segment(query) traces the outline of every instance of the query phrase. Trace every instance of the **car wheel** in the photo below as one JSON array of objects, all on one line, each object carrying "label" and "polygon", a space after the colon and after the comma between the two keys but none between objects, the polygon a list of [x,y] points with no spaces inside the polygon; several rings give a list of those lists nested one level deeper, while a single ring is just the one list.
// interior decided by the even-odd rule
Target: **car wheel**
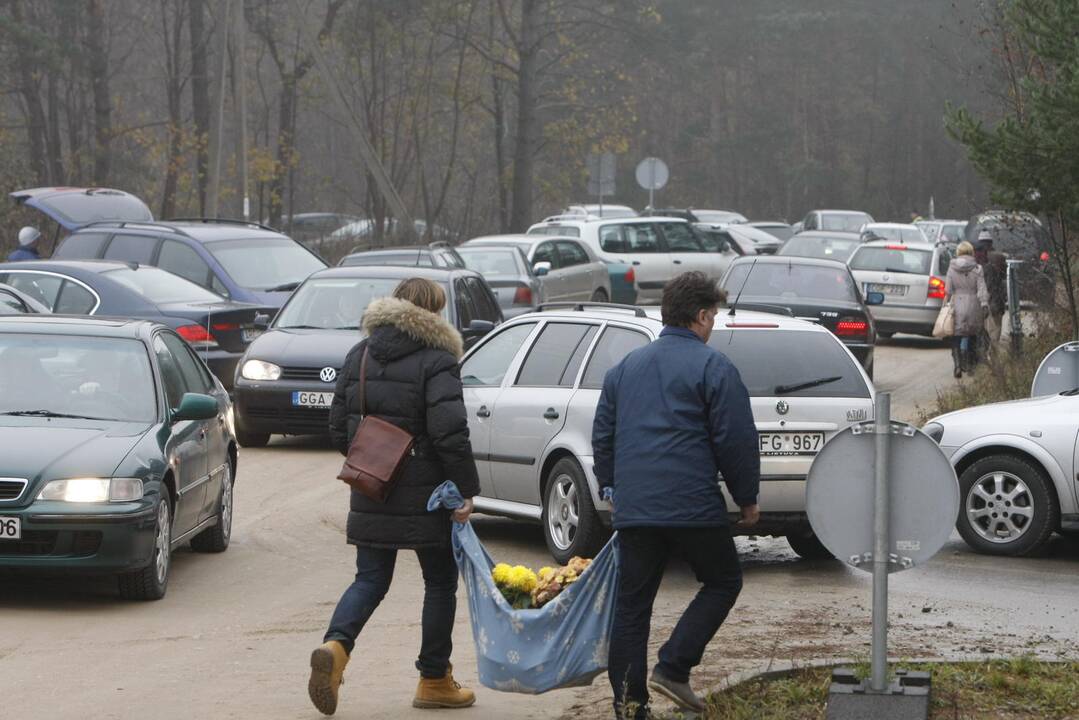
[{"label": "car wheel", "polygon": [[595,289],[590,301],[600,303],[605,303],[609,301],[607,293],[603,288]]},{"label": "car wheel", "polygon": [[961,502],[957,528],[964,540],[976,551],[988,554],[1014,556],[1034,554],[1044,547],[1058,523],[1060,510],[1050,481],[1041,470],[1017,456],[1002,454],[980,459],[967,468],[960,477]]},{"label": "car wheel", "polygon": [[245,431],[237,427],[235,435],[237,442],[241,447],[250,448],[265,447],[268,443],[270,437],[270,433],[254,433]]},{"label": "car wheel", "polygon": [[162,598],[166,592],[171,561],[172,523],[171,509],[168,498],[162,495],[158,501],[156,513],[154,551],[149,565],[137,571],[122,574],[118,578],[118,586],[121,597],[130,600],[156,600]]},{"label": "car wheel", "polygon": [[796,535],[787,535],[786,540],[793,551],[800,557],[807,560],[813,560],[834,559],[831,553],[811,531],[807,533]]},{"label": "car wheel", "polygon": [[566,457],[555,464],[548,476],[541,519],[548,548],[557,562],[565,565],[574,556],[591,557],[602,547],[605,531],[594,507],[584,473],[576,461]]},{"label": "car wheel", "polygon": [[234,483],[231,462],[227,462],[225,466],[216,524],[193,537],[191,541],[192,549],[199,552],[218,553],[225,551],[229,546],[233,516],[233,495]]}]

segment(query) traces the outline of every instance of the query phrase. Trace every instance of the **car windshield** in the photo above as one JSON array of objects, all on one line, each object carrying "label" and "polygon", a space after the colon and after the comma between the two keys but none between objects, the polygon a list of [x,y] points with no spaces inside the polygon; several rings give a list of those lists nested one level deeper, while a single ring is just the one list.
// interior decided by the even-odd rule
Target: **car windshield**
[{"label": "car windshield", "polygon": [[862,241],[883,240],[898,243],[906,243],[927,242],[926,236],[917,227],[884,227],[877,226],[866,228],[862,233]]},{"label": "car windshield", "polygon": [[339,265],[343,266],[412,266],[433,267],[432,253],[419,250],[390,253],[361,253],[344,257]]},{"label": "car windshield", "polygon": [[830,259],[845,262],[859,245],[860,241],[856,239],[831,238],[827,237],[804,237],[794,236],[780,248],[777,255]]},{"label": "car windshield", "polygon": [[267,290],[292,283],[302,282],[312,273],[326,267],[325,263],[292,239],[285,237],[262,237],[257,238],[219,241],[205,244],[207,248],[220,263],[231,278],[242,287],[255,290]]},{"label": "car windshield", "polygon": [[864,225],[873,221],[871,217],[864,213],[821,213],[821,225],[819,229],[828,231],[851,232],[859,232]]},{"label": "car windshield", "polygon": [[[753,397],[771,397],[781,394],[785,397],[847,397],[870,398],[869,389],[851,356],[834,336],[826,332],[792,331],[764,329],[723,330],[721,324],[711,335],[709,345],[727,356],[739,371],[742,380]],[[839,378],[831,382],[816,384],[811,382],[823,378]],[[788,391],[777,393],[778,387]]]},{"label": "car windshield", "polygon": [[815,265],[802,265],[795,262],[788,263],[741,263],[732,267],[723,284],[732,300],[739,295],[776,298],[831,300],[858,302],[856,287],[846,267],[827,267]]},{"label": "car windshield", "polygon": [[67,416],[120,421],[152,422],[157,416],[157,407],[153,377],[146,349],[141,342],[131,339],[28,333],[0,333],[0,366],[5,370],[0,376],[0,415],[20,415],[46,417]]},{"label": "car windshield", "polygon": [[693,215],[697,218],[699,222],[715,224],[736,223],[744,223],[747,219],[739,213],[731,211],[699,210],[692,210]]},{"label": "car windshield", "polygon": [[850,266],[852,270],[871,271],[925,275],[930,275],[932,255],[930,251],[885,246],[887,247],[860,247],[850,260]]},{"label": "car windshield", "polygon": [[390,296],[403,278],[316,278],[307,281],[296,291],[274,321],[275,329],[300,328],[356,330],[368,305],[375,299]]},{"label": "car windshield", "polygon": [[542,235],[571,237],[580,237],[580,229],[572,226],[541,226],[528,229],[527,234],[534,235]]},{"label": "car windshield", "polygon": [[219,302],[224,301],[223,297],[170,272],[149,266],[140,266],[136,269],[126,267],[107,271],[103,275],[128,287],[156,304],[188,302],[192,303]]},{"label": "car windshield", "polygon": [[951,243],[958,243],[962,241],[967,223],[957,223],[955,224],[947,224],[940,227],[938,234],[940,240]]},{"label": "car windshield", "polygon": [[464,261],[466,268],[480,273],[486,278],[497,278],[516,277],[523,275],[514,256],[518,251],[509,249],[480,249],[458,248],[458,252]]}]

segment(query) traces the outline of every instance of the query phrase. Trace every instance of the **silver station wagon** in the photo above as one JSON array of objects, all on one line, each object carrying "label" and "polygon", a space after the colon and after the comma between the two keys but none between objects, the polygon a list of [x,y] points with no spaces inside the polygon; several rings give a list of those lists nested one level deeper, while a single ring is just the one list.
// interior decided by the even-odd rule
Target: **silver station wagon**
[{"label": "silver station wagon", "polygon": [[[539,312],[523,315],[500,326],[465,356],[461,371],[470,429],[483,495],[476,498],[477,511],[541,522],[550,553],[561,563],[576,555],[590,556],[609,534],[610,506],[600,499],[593,469],[591,437],[594,414],[606,372],[630,352],[656,339],[662,329],[658,310],[623,306],[568,303],[542,306]],[[810,531],[805,511],[805,478],[815,455],[832,435],[854,423],[872,418],[873,384],[847,348],[829,331],[815,324],[780,315],[738,310],[735,315],[719,314],[710,344],[733,360],[750,392],[762,458],[761,520],[752,533],[787,537],[792,548],[804,558],[828,555]],[[738,509],[723,486],[729,509]]]}]

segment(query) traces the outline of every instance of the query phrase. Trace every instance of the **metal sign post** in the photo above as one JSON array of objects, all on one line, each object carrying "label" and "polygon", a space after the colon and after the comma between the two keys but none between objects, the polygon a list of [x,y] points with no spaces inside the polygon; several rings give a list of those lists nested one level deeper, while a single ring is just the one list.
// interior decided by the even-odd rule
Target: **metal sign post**
[{"label": "metal sign post", "polygon": [[890,405],[890,393],[877,394],[875,405],[874,518],[872,622],[871,690],[880,693],[887,689],[887,605],[889,548],[889,507],[888,464],[891,430]]},{"label": "metal sign post", "polygon": [[888,574],[919,566],[933,556],[950,537],[959,509],[959,488],[954,470],[936,442],[913,426],[890,420],[890,394],[880,393],[876,395],[874,420],[852,426],[834,435],[815,458],[806,481],[806,506],[810,524],[818,539],[833,555],[855,568],[873,573],[871,674],[867,682],[848,669],[834,670],[826,717],[832,720],[872,717],[876,720],[926,718],[928,712],[929,674],[898,671],[889,678],[887,659],[888,637]]},{"label": "metal sign post", "polygon": [[589,173],[588,188],[588,195],[598,196],[599,211],[602,216],[603,199],[614,195],[616,191],[616,157],[613,153],[591,154],[587,161],[587,168]]}]

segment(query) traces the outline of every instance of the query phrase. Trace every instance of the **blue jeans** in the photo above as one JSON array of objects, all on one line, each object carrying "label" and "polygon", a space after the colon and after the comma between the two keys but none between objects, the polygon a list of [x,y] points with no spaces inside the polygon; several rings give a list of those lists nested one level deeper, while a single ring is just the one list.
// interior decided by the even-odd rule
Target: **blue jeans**
[{"label": "blue jeans", "polygon": [[[445,547],[416,549],[424,580],[425,592],[422,613],[422,633],[421,648],[416,665],[422,677],[436,679],[446,676],[452,649],[452,631],[455,619],[458,570],[449,542]],[[324,641],[337,640],[351,654],[357,637],[390,588],[398,550],[357,546],[356,573],[354,581],[342,596],[334,612]]]},{"label": "blue jeans", "polygon": [[668,560],[675,555],[684,556],[702,586],[678,622],[668,641],[660,650],[657,671],[674,682],[688,682],[691,670],[701,662],[705,648],[712,639],[733,606],[742,588],[742,570],[728,526],[699,528],[661,527],[621,528],[618,533],[620,577],[615,617],[611,636],[608,673],[614,696],[616,716],[621,718],[620,709],[625,701],[638,705],[637,717],[643,718],[649,701],[647,686],[647,652],[653,606]]}]

